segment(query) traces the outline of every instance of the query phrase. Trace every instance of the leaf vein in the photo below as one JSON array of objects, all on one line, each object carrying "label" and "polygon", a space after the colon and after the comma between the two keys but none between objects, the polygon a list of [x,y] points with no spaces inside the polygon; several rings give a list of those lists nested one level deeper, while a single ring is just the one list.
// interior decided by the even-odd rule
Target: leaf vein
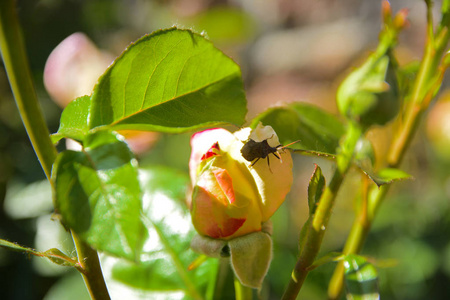
[{"label": "leaf vein", "polygon": [[198,88],[195,90],[190,91],[184,94],[179,95],[174,98],[171,98],[166,100],[162,102],[160,102],[152,106],[147,107],[144,109],[135,112],[125,117],[124,118],[111,123],[110,125],[113,126],[118,124],[132,117],[141,113],[145,112],[145,110],[159,106],[168,102],[176,100],[181,97],[196,93],[197,92],[201,90],[214,85],[229,78],[236,76],[236,72],[234,72],[206,85]]},{"label": "leaf vein", "polygon": [[171,50],[167,52],[167,53],[157,64],[153,70],[151,75],[150,75],[146,86],[141,105],[140,110],[142,110],[144,106],[147,93],[149,89],[150,82],[153,77],[154,74],[163,61],[169,56],[169,54],[173,52],[180,43],[188,39],[186,38],[182,39],[180,39],[177,44],[174,45]]}]

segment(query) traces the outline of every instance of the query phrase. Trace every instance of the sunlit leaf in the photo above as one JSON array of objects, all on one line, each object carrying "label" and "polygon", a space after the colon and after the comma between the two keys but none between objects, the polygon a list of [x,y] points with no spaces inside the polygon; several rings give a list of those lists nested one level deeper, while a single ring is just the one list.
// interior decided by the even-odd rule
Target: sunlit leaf
[{"label": "sunlit leaf", "polygon": [[412,179],[413,177],[409,174],[399,169],[393,168],[386,168],[381,170],[377,173],[373,173],[370,169],[368,170],[363,170],[366,175],[378,186],[383,186],[381,185],[389,184],[396,181],[408,179]]},{"label": "sunlit leaf", "polygon": [[313,173],[310,179],[308,187],[308,196],[309,214],[310,216],[314,214],[317,206],[319,202],[321,196],[324,190],[325,186],[326,183],[320,167],[316,164],[315,163],[315,168]]},{"label": "sunlit leaf", "polygon": [[160,30],[143,37],[131,45],[114,62],[101,77],[93,92],[89,121],[90,128],[106,125],[110,125],[115,129],[127,129],[178,132],[209,125],[225,123],[242,125],[246,112],[246,103],[239,66],[226,56],[203,37],[191,31],[172,28],[165,30]]},{"label": "sunlit leaf", "polygon": [[137,260],[144,235],[144,226],[140,219],[141,209],[141,191],[138,179],[137,164],[126,144],[115,135],[103,130],[85,137],[84,151],[80,152],[72,151],[65,151],[59,154],[53,168],[52,179],[55,185],[55,194],[54,198],[56,211],[62,215],[64,224],[76,232],[87,242],[96,249],[121,257],[133,260]]},{"label": "sunlit leaf", "polygon": [[39,252],[34,250],[34,249],[22,246],[12,242],[2,239],[0,239],[0,247],[8,248],[9,250],[21,252],[30,254],[35,255],[39,255]]},{"label": "sunlit leaf", "polygon": [[308,266],[308,270],[312,270],[318,267],[330,262],[334,262],[342,260],[342,259],[346,256],[339,252],[331,252],[314,261],[314,262],[309,268]]},{"label": "sunlit leaf", "polygon": [[44,252],[40,252],[28,247],[23,246],[1,239],[0,240],[0,247],[3,247],[13,251],[21,252],[26,254],[33,255],[39,257],[43,257],[47,258],[54,263],[63,266],[69,266],[73,267],[76,263],[76,261],[69,257],[61,251],[55,248],[50,249]]},{"label": "sunlit leaf", "polygon": [[60,122],[60,126],[57,133],[53,134],[51,137],[54,144],[62,138],[69,138],[77,140],[82,141],[88,132],[88,119],[91,100],[90,101],[90,96],[82,96],[72,101],[68,105],[64,110],[61,116]]},{"label": "sunlit leaf", "polygon": [[279,138],[281,143],[285,145],[291,142],[299,140],[299,142],[292,145],[290,148],[300,149],[310,151],[316,155],[334,155],[338,146],[339,140],[345,132],[344,124],[339,121],[335,116],[319,108],[309,104],[303,103],[294,103],[281,107],[271,108],[254,119],[251,126],[254,127],[260,122],[273,127]]},{"label": "sunlit leaf", "polygon": [[68,256],[58,249],[57,248],[53,248],[43,252],[44,256],[54,263],[59,265],[62,266],[70,266],[74,267],[77,262]]},{"label": "sunlit leaf", "polygon": [[180,299],[203,298],[206,292],[206,285],[216,276],[218,260],[208,259],[190,271],[189,266],[199,257],[190,248],[190,242],[195,233],[192,224],[188,208],[186,204],[186,189],[189,183],[189,177],[185,173],[164,167],[152,167],[140,171],[140,178],[144,191],[144,221],[149,233],[142,252],[140,264],[135,264],[121,260],[115,261],[111,269],[112,279],[126,285],[130,288],[151,299],[159,297],[166,299]]}]

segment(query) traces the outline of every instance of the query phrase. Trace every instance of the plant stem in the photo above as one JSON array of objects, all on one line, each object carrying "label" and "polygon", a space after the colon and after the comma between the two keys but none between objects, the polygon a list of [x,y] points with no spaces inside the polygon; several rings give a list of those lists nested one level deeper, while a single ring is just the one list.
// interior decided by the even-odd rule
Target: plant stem
[{"label": "plant stem", "polygon": [[[389,189],[390,185],[384,185],[379,188],[372,185],[371,189],[369,190],[368,209],[365,219],[359,216],[355,219],[343,250],[343,255],[359,253],[362,249],[365,240],[370,230],[371,225],[381,202]],[[342,293],[344,281],[344,267],[343,262],[339,262],[331,278],[328,289],[328,299],[339,299],[341,293]]]},{"label": "plant stem", "polygon": [[78,258],[78,263],[83,271],[81,272],[87,289],[92,299],[99,299],[104,300],[110,299],[109,293],[101,271],[101,267],[97,252],[93,249],[86,243],[79,239],[78,235],[72,231],[72,236],[75,246],[77,250]]},{"label": "plant stem", "polygon": [[238,278],[235,275],[234,279],[235,295],[235,299],[238,300],[251,300],[253,296],[253,293],[252,288],[248,287],[242,285]]},{"label": "plant stem", "polygon": [[[28,61],[24,45],[20,31],[20,27],[13,0],[0,0],[0,48],[3,60],[11,87],[17,106],[30,140],[45,174],[52,185],[51,174],[52,166],[57,154],[57,150],[52,143],[49,134],[37,97],[33,84]],[[97,252],[84,243],[80,241],[76,234],[72,233],[73,238],[77,249],[79,263],[83,268],[76,268],[81,271],[92,299],[110,299],[103,277],[98,259]]]},{"label": "plant stem", "polygon": [[328,223],[337,193],[351,164],[355,147],[357,142],[361,136],[362,132],[360,126],[351,122],[350,121],[344,141],[341,143],[340,150],[337,157],[337,167],[331,181],[321,196],[318,206],[313,217],[312,222],[308,222],[306,226],[308,226],[304,239],[304,241],[300,241],[301,245],[300,254],[292,274],[287,288],[284,293],[282,299],[287,300],[296,298],[309,272],[309,268],[314,262],[319,251]]},{"label": "plant stem", "polygon": [[[387,165],[394,168],[399,166],[415,134],[423,113],[427,109],[432,97],[437,92],[433,90],[436,86],[435,80],[443,80],[435,77],[439,74],[439,66],[450,36],[448,28],[448,24],[442,24],[435,39],[433,36],[433,32],[429,30],[423,58],[413,88],[409,104],[406,108],[403,120],[397,128],[394,138],[391,144],[388,152]],[[352,226],[350,233],[343,250],[343,254],[359,253],[361,250],[367,237],[370,227],[391,185],[385,185],[379,188],[372,186],[369,192],[367,217],[362,225],[358,216]],[[343,263],[339,262],[331,279],[328,290],[328,295],[329,299],[338,299],[343,289],[343,280],[344,272]],[[431,4],[427,2],[428,13],[427,15],[429,26],[431,23]]]},{"label": "plant stem", "polygon": [[52,165],[56,157],[57,152],[49,137],[49,132],[39,105],[33,84],[25,49],[20,32],[20,28],[14,5],[14,0],[2,0],[0,3],[0,47],[3,60],[14,97],[22,119],[33,147],[37,155],[46,176],[50,181]]}]

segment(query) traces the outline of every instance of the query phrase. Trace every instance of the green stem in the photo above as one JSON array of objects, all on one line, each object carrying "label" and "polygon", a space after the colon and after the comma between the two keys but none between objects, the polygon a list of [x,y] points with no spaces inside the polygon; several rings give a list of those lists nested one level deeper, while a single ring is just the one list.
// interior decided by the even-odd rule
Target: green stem
[{"label": "green stem", "polygon": [[[395,134],[388,153],[387,163],[389,167],[398,167],[403,159],[405,153],[408,148],[420,122],[422,114],[427,109],[434,91],[431,90],[436,86],[435,82],[441,60],[450,37],[450,33],[448,29],[448,24],[441,24],[441,28],[438,32],[436,40],[433,36],[433,31],[429,33],[423,59],[421,63],[411,95],[411,99],[407,108],[404,114],[404,118],[397,130]],[[386,185],[379,188],[372,187],[369,192],[367,219],[362,225],[358,216],[355,220],[343,250],[344,254],[359,253],[361,250],[367,237],[370,227],[391,185]],[[344,269],[342,263],[339,263],[330,281],[328,292],[329,299],[339,299],[343,289],[343,283]],[[428,12],[431,11],[430,3],[428,3]],[[428,15],[429,23],[432,18]]]},{"label": "green stem", "polygon": [[[355,219],[343,250],[343,255],[359,253],[361,250],[369,232],[373,220],[376,214],[376,207],[378,210],[381,199],[382,200],[389,189],[390,185],[384,185],[379,188],[374,186],[369,190],[368,209],[365,219],[359,216]],[[331,278],[328,289],[328,299],[339,299],[343,289],[344,281],[344,267],[343,262],[339,262]]]},{"label": "green stem", "polygon": [[235,299],[238,300],[251,300],[253,296],[253,292],[252,288],[242,285],[238,278],[235,275],[234,279],[235,295]]},{"label": "green stem", "polygon": [[[51,174],[52,166],[57,154],[57,150],[52,143],[49,134],[37,97],[33,84],[26,53],[20,30],[20,26],[14,4],[14,0],[0,0],[0,48],[4,64],[15,100],[20,114],[33,147],[46,176],[52,185]],[[98,259],[97,253],[87,245],[79,241],[77,236],[73,233],[73,237],[77,249],[79,264],[84,268],[76,268],[81,271],[92,299],[110,299],[106,288]]]},{"label": "green stem", "polygon": [[3,60],[14,97],[29,137],[47,178],[50,180],[52,165],[56,157],[57,152],[49,137],[49,132],[47,127],[40,107],[38,102],[31,75],[23,41],[20,32],[20,27],[14,6],[14,0],[2,0],[0,3],[0,47]]},{"label": "green stem", "polygon": [[210,283],[212,281],[213,281],[212,285],[213,285],[207,294],[206,300],[207,299],[208,300],[221,299],[223,294],[226,287],[226,280],[229,273],[231,269],[230,268],[230,263],[228,258],[219,258],[218,261],[218,267],[217,271],[215,275],[215,280],[211,279]]},{"label": "green stem", "polygon": [[337,167],[331,181],[321,196],[318,206],[313,217],[312,222],[308,222],[304,241],[300,241],[301,247],[299,257],[291,276],[288,286],[284,293],[282,299],[287,300],[296,298],[309,272],[309,268],[314,262],[319,251],[328,223],[337,193],[351,164],[355,147],[357,142],[362,135],[361,128],[356,124],[350,122],[345,139],[341,145],[337,158]]},{"label": "green stem", "polygon": [[83,277],[86,287],[92,299],[97,299],[106,300],[110,298],[107,287],[101,272],[101,267],[97,252],[84,242],[80,240],[77,234],[71,231],[74,243],[77,250],[78,258],[78,263],[81,268],[81,273]]}]

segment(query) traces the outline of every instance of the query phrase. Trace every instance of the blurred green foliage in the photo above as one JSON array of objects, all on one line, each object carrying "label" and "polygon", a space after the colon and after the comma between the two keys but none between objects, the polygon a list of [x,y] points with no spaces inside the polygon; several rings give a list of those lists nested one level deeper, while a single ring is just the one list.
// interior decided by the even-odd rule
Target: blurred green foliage
[{"label": "blurred green foliage", "polygon": [[[281,71],[279,76],[259,71],[254,59],[259,52],[254,48],[258,39],[273,35],[278,38],[296,31],[307,30],[308,26],[326,26],[338,19],[354,18],[363,20],[367,36],[372,36],[374,45],[379,25],[379,2],[356,4],[351,1],[342,1],[337,9],[299,1],[300,4],[272,2],[256,7],[241,1],[125,1],[87,0],[79,1],[45,0],[40,1],[18,0],[17,6],[38,94],[51,132],[57,131],[61,111],[52,101],[43,88],[42,75],[46,59],[58,43],[73,32],[83,31],[100,47],[118,55],[130,41],[155,30],[177,24],[203,31],[242,67],[248,91],[253,93],[263,79],[269,78],[273,85],[281,87],[275,92],[271,103],[252,99],[250,115],[262,111],[269,105],[285,99],[296,88],[285,84],[291,81],[305,89],[318,85],[334,95],[336,83],[329,78],[337,78],[350,63],[342,58],[344,64],[333,69],[334,61],[318,60],[316,56],[321,51],[295,54],[300,57],[309,57],[312,62],[322,61],[330,73],[325,73],[318,64],[314,70],[295,66]],[[444,156],[438,156],[423,131],[420,131],[405,160],[404,169],[416,180],[396,183],[382,207],[362,253],[379,261],[378,269],[382,299],[448,299],[450,292],[450,178],[450,163]],[[71,238],[62,230],[57,222],[49,222],[52,211],[48,191],[43,184],[37,184],[44,176],[24,130],[10,92],[4,69],[0,69],[0,237],[44,251],[55,246],[71,254]],[[296,178],[293,189],[285,203],[274,216],[274,258],[262,293],[270,299],[278,299],[285,287],[296,259],[299,233],[308,216],[307,185],[315,163],[319,164],[326,178],[330,176],[331,162],[316,158],[296,156],[294,171]],[[0,248],[0,287],[3,299],[83,299],[87,298],[80,275],[60,267],[52,268],[46,263],[32,261],[26,256]],[[358,192],[359,173],[355,172],[349,175],[337,202],[322,249],[322,254],[341,249],[353,219],[354,199]],[[139,155],[141,166],[165,165],[187,174],[190,149],[189,144],[190,134],[172,135],[162,133],[150,151]],[[301,295],[307,299],[325,299],[327,286],[334,264],[328,264],[315,269],[308,278]],[[403,48],[404,58],[419,57],[424,42],[416,37],[425,25],[415,18]],[[375,131],[370,134],[378,156],[383,155],[382,148],[390,134]],[[419,6],[418,16],[425,19],[422,1],[392,1],[393,6],[408,5],[412,10]],[[316,103],[330,111],[335,111],[334,96],[329,97],[322,91],[323,100]],[[381,263],[384,259],[393,259],[397,263],[387,266]],[[295,100],[303,100],[304,95],[297,95]],[[49,234],[58,238],[48,240]],[[443,90],[449,84],[444,81]]]}]

